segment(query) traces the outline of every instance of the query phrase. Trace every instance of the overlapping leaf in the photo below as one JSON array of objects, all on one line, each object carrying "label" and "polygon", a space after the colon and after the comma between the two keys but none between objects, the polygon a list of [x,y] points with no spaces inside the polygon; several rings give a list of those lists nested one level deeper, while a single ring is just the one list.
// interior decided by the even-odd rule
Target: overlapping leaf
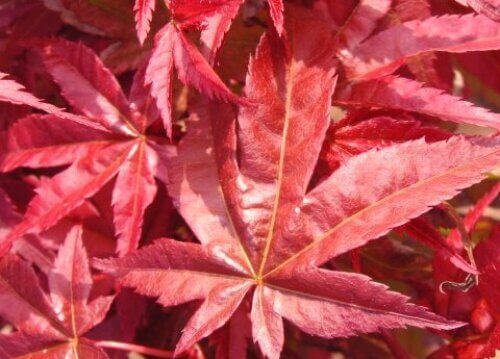
[{"label": "overlapping leaf", "polygon": [[[499,116],[434,88],[427,88],[424,84],[417,81],[389,75],[406,63],[416,76],[433,85],[446,88],[443,79],[436,75],[435,59],[427,56],[434,51],[455,52],[482,51],[500,48],[499,25],[487,17],[475,15],[431,17],[407,22],[393,21],[393,17],[405,19],[403,12],[403,2],[387,14],[385,29],[368,38],[359,46],[354,48],[344,41],[336,50],[345,68],[347,79],[335,99],[341,105],[397,109],[407,111],[415,111],[450,121],[490,127],[498,129]],[[354,13],[352,23],[348,21],[339,31],[341,37],[345,31],[350,31],[357,18]],[[430,78],[422,78],[421,73],[424,66],[430,67],[426,73]],[[356,29],[362,38],[366,37],[369,30]],[[420,0],[417,8],[421,7]]]},{"label": "overlapping leaf", "polygon": [[8,75],[4,73],[0,73],[0,101],[3,101],[19,105],[26,105],[39,110],[49,113],[54,114],[58,116],[75,122],[84,124],[90,127],[101,128],[98,124],[93,124],[89,121],[87,121],[83,118],[71,114],[53,105],[46,103],[45,102],[26,91],[24,86],[13,80],[6,78]]}]

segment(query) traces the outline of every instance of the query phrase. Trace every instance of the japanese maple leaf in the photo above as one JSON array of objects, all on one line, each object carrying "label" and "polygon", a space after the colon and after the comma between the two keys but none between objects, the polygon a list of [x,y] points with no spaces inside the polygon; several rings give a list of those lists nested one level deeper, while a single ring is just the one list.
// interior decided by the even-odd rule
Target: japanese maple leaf
[{"label": "japanese maple leaf", "polygon": [[113,296],[102,296],[89,301],[90,290],[93,282],[89,267],[87,254],[82,243],[80,226],[75,226],[68,234],[65,243],[61,246],[53,267],[48,276],[48,284],[49,294],[47,295],[41,287],[35,272],[26,262],[13,255],[6,255],[0,262],[0,292],[3,302],[0,311],[0,315],[19,330],[11,334],[0,334],[0,358],[22,357],[39,358],[64,358],[68,357],[85,358],[107,358],[106,353],[82,336],[103,320],[113,300]]},{"label": "japanese maple leaf", "polygon": [[500,25],[483,15],[453,15],[427,18],[397,23],[371,36],[377,25],[384,17],[384,11],[388,11],[387,1],[377,0],[362,0],[346,21],[339,29],[332,28],[336,33],[338,44],[335,50],[345,69],[346,76],[335,95],[334,102],[344,106],[354,107],[387,108],[421,113],[439,118],[443,120],[489,127],[500,130],[500,116],[435,88],[427,87],[422,82],[390,75],[404,64],[410,62],[413,58],[436,51],[456,53],[500,49]]},{"label": "japanese maple leaf", "polygon": [[[1,242],[2,251],[8,249],[13,240],[26,233],[39,233],[51,227],[94,194],[107,182],[116,177],[113,193],[114,222],[118,237],[117,252],[124,254],[136,248],[140,238],[144,211],[154,198],[156,191],[155,177],[165,179],[165,172],[158,160],[159,153],[165,151],[165,146],[146,135],[146,129],[158,116],[152,100],[143,84],[144,68],[137,72],[128,100],[124,95],[117,81],[94,53],[83,45],[60,40],[55,40],[43,47],[42,55],[47,69],[61,89],[63,95],[74,108],[84,115],[85,124],[67,120],[61,117],[57,111],[50,111],[56,115],[31,115],[20,120],[10,127],[7,133],[7,150],[0,168],[5,172],[22,166],[34,168],[70,165],[67,169],[48,180],[42,182],[23,219]],[[17,102],[31,105],[34,100],[23,92],[25,97],[17,97]],[[94,129],[85,123],[94,124]],[[42,104],[42,109],[50,105]]]},{"label": "japanese maple leaf", "polygon": [[366,118],[358,118],[354,113],[344,117],[343,119],[333,124],[329,127],[320,157],[321,163],[325,168],[323,171],[328,174],[335,170],[349,159],[356,155],[372,149],[386,147],[394,144],[425,137],[428,142],[433,142],[450,138],[452,134],[444,130],[434,126],[427,125],[416,119],[410,116],[395,116],[383,115]]},{"label": "japanese maple leaf", "polygon": [[283,317],[309,334],[327,337],[341,337],[410,325],[443,329],[454,328],[462,324],[448,321],[420,307],[407,303],[408,298],[360,274],[324,269],[319,266],[335,257],[385,234],[390,230],[425,212],[432,206],[454,196],[460,190],[482,179],[485,172],[498,165],[500,158],[500,144],[497,138],[470,141],[460,137],[429,144],[422,140],[412,141],[364,153],[354,157],[318,185],[307,190],[329,123],[330,101],[335,84],[335,64],[331,48],[336,43],[327,25],[305,11],[298,17],[287,17],[287,38],[282,40],[272,31],[263,37],[250,64],[245,92],[247,97],[260,105],[253,109],[241,106],[236,125],[232,108],[221,103],[194,107],[188,133],[171,162],[169,192],[181,214],[202,244],[180,242],[170,239],[162,239],[123,258],[96,261],[97,267],[118,277],[120,283],[144,295],[158,297],[158,302],[167,307],[195,300],[204,300],[186,326],[176,349],[179,353],[225,324],[248,296],[252,297],[250,313],[253,339],[268,358],[278,358],[284,342]]}]

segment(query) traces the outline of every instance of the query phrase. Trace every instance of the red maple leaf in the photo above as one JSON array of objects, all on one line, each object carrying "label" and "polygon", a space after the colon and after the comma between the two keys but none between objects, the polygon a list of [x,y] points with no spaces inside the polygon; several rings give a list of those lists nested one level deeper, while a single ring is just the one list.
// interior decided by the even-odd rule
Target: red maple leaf
[{"label": "red maple leaf", "polygon": [[[194,300],[204,301],[187,324],[176,350],[181,352],[225,324],[250,295],[252,335],[264,354],[271,358],[278,358],[284,341],[283,317],[307,333],[327,337],[339,337],[409,325],[447,329],[455,328],[462,323],[447,321],[423,308],[407,303],[407,297],[396,293],[360,274],[328,270],[321,267],[328,260],[379,237],[425,212],[432,206],[452,197],[461,189],[481,180],[485,172],[495,167],[500,159],[499,139],[467,140],[459,136],[431,144],[418,140],[366,152],[353,158],[312,189],[308,187],[329,122],[329,105],[336,81],[333,54],[330,49],[335,40],[317,17],[303,13],[299,17],[289,17],[286,41],[271,31],[264,36],[250,64],[245,95],[260,106],[240,107],[236,122],[232,108],[223,104],[201,104],[193,110],[188,133],[181,143],[177,155],[171,158],[169,192],[183,217],[202,244],[184,243],[169,239],[162,239],[123,258],[95,261],[98,267],[118,277],[121,284],[135,288],[140,294],[157,297],[161,305],[170,306]],[[309,21],[315,21],[315,26],[305,26]]]}]

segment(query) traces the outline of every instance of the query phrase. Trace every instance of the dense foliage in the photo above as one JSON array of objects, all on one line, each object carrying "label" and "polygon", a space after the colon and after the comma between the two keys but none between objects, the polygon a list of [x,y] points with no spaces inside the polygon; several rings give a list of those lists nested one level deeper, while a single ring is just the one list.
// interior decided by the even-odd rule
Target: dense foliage
[{"label": "dense foliage", "polygon": [[500,191],[500,54],[500,1],[491,0],[0,0],[0,358],[121,358],[133,353],[146,357],[233,358],[330,358],[334,354],[347,358],[488,358],[500,347],[500,215],[494,205]]}]

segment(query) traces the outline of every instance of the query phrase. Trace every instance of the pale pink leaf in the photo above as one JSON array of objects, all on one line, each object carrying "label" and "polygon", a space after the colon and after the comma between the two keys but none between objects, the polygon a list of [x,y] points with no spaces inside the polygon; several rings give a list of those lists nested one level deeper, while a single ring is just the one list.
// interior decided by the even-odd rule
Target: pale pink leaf
[{"label": "pale pink leaf", "polygon": [[482,51],[500,49],[500,28],[496,22],[483,15],[446,15],[439,17],[433,17],[423,20],[418,20],[406,22],[383,31],[370,38],[361,44],[352,55],[346,55],[344,62],[347,68],[348,76],[359,80],[371,79],[390,74],[403,64],[406,59],[412,56],[432,51],[457,52]]},{"label": "pale pink leaf", "polygon": [[47,338],[53,340],[62,339],[67,332],[65,327],[59,323],[56,316],[46,295],[41,289],[35,271],[25,262],[13,255],[8,255],[3,257],[0,263],[0,294],[4,302],[0,309],[0,315],[26,334],[37,335],[42,335]]},{"label": "pale pink leaf", "polygon": [[345,105],[364,106],[387,108],[417,112],[450,121],[494,128],[500,131],[500,115],[491,112],[455,96],[447,94],[440,90],[428,87],[416,81],[404,78],[392,76],[388,76],[380,79],[358,82],[349,86],[339,93],[335,100],[337,103]]},{"label": "pale pink leaf", "polygon": [[141,44],[143,44],[149,32],[150,28],[150,23],[152,19],[153,13],[155,9],[156,0],[135,0],[135,4],[134,6],[136,27],[137,35],[139,40]]},{"label": "pale pink leaf", "polygon": [[201,43],[203,44],[203,53],[209,64],[214,65],[215,63],[217,53],[223,42],[225,36],[238,12],[238,11],[244,0],[231,0],[221,6],[221,9],[205,21],[206,25],[203,29],[200,36]]},{"label": "pale pink leaf", "polygon": [[174,61],[173,57],[174,47],[174,34],[175,30],[173,25],[169,23],[156,34],[155,39],[155,45],[146,70],[145,79],[145,84],[151,86],[151,96],[155,99],[162,118],[164,127],[169,138],[172,134],[172,94]]}]

